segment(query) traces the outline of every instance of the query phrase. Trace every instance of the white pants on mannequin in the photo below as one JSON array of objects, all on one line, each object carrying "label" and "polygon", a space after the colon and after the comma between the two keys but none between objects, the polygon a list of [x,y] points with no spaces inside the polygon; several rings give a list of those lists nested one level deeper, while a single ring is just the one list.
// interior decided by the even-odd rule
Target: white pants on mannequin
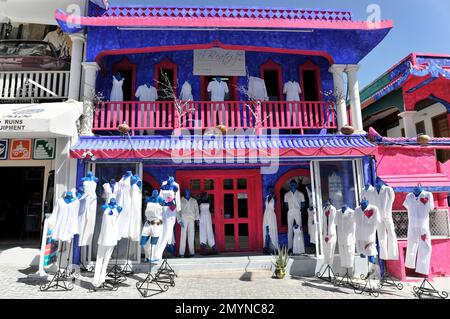
[{"label": "white pants on mannequin", "polygon": [[343,245],[339,244],[339,251],[341,263],[341,267],[346,268],[354,268],[355,250],[355,245]]},{"label": "white pants on mannequin", "polygon": [[380,250],[380,258],[383,260],[397,260],[399,255],[398,250],[397,236],[396,236],[393,219],[391,218],[383,218],[377,227],[377,235],[379,240]]},{"label": "white pants on mannequin", "polygon": [[101,246],[101,244],[98,248],[97,258],[95,267],[95,271],[93,283],[94,286],[99,286],[105,282],[107,271],[108,264],[115,246]]},{"label": "white pants on mannequin", "polygon": [[431,235],[428,229],[421,228],[415,227],[411,227],[408,231],[408,243],[406,255],[405,266],[412,269],[415,269],[416,272],[421,274],[428,275],[429,273],[431,256],[432,250],[431,239]]},{"label": "white pants on mannequin", "polygon": [[184,256],[186,247],[186,240],[187,238],[189,249],[189,254],[194,256],[195,252],[194,246],[195,232],[195,222],[193,219],[189,218],[184,218],[182,219],[184,227],[181,227],[180,245],[179,250],[179,254],[180,256]]},{"label": "white pants on mannequin", "polygon": [[301,215],[300,211],[295,210],[295,211],[290,210],[289,209],[287,218],[288,226],[288,234],[287,232],[288,240],[288,249],[292,249],[293,247],[293,229],[294,223],[298,225],[301,225]]},{"label": "white pants on mannequin", "polygon": [[162,234],[160,238],[156,247],[156,251],[155,255],[156,259],[162,259],[163,253],[167,245],[167,244],[171,244],[174,236],[173,235],[174,231],[173,231],[176,220],[176,210],[172,210],[167,206],[163,208],[163,215],[162,213],[163,221],[163,225]]},{"label": "white pants on mannequin", "polygon": [[200,237],[200,243],[208,245],[209,247],[213,247],[215,244],[214,232],[213,231],[211,214],[209,210],[209,204],[201,204],[200,207],[200,223],[199,221],[200,227],[199,233]]}]

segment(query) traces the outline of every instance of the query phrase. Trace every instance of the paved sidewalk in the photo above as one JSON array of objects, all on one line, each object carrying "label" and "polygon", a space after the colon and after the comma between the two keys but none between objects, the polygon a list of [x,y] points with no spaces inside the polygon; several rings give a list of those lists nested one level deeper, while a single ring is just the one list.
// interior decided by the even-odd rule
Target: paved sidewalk
[{"label": "paved sidewalk", "polygon": [[[271,279],[271,272],[265,271],[246,272],[221,271],[219,272],[199,273],[192,272],[180,273],[176,281],[176,286],[171,288],[166,292],[152,297],[152,298],[199,299],[205,298],[210,299],[237,298],[252,299],[333,299],[375,298],[370,296],[355,294],[352,289],[337,288],[330,284],[314,278],[287,278],[283,280]],[[122,298],[127,299],[142,298],[136,288],[136,282],[144,278],[145,273],[132,275],[115,291],[106,291],[90,292],[92,273],[83,273],[79,280],[75,281],[73,290],[68,292],[40,292],[38,287],[46,281],[28,278],[27,275],[36,272],[36,267],[19,268],[9,265],[0,265],[0,286],[2,290],[1,298],[67,298],[71,299],[90,298]],[[399,291],[392,288],[385,289],[378,299],[395,299],[414,298],[411,287],[419,283],[404,283],[405,287],[403,291]],[[433,283],[437,288],[449,291],[450,279],[436,278]]]}]

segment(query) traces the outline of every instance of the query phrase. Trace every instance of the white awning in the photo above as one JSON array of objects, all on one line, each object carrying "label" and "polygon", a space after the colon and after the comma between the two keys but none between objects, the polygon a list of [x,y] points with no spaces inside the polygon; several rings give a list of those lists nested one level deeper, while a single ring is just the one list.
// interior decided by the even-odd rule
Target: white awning
[{"label": "white awning", "polygon": [[34,104],[0,104],[0,138],[40,138],[63,137],[74,137],[78,135],[76,122],[81,115],[83,110],[82,103],[71,100],[66,102]]},{"label": "white awning", "polygon": [[85,11],[85,0],[10,0],[8,1],[0,1],[0,20],[5,17],[11,20],[11,22],[24,23],[31,23],[51,25],[58,25],[54,17],[55,13],[55,10],[60,9],[66,12],[75,14],[76,16],[84,15]]}]

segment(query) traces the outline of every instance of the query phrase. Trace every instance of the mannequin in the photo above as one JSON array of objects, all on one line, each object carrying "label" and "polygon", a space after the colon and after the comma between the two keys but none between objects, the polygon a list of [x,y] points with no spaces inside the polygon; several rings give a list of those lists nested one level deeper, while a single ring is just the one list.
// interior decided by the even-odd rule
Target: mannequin
[{"label": "mannequin", "polygon": [[[119,188],[117,198],[117,204],[122,207],[122,212],[119,217],[119,236],[118,241],[122,238],[130,238],[135,241],[139,240],[139,231],[136,238],[135,228],[134,230],[136,224],[133,207],[132,187],[137,181],[132,172],[128,170],[123,176],[119,182],[118,185]],[[139,227],[140,230],[140,224]]]},{"label": "mannequin", "polygon": [[192,92],[192,87],[188,81],[185,81],[181,89],[180,95],[180,99],[183,101],[192,101],[194,100]]},{"label": "mannequin", "polygon": [[288,214],[287,218],[288,226],[288,234],[287,232],[288,240],[288,249],[291,250],[293,246],[292,242],[293,234],[293,227],[294,223],[300,225],[302,224],[301,217],[301,209],[303,209],[305,204],[305,199],[303,194],[297,190],[298,185],[295,180],[291,180],[290,185],[290,191],[287,192],[284,197],[284,202],[288,209]]},{"label": "mannequin", "polygon": [[79,211],[79,203],[80,203],[71,191],[67,191],[63,197],[57,200],[52,213],[51,217],[49,219],[49,223],[53,226],[52,237],[53,239],[65,242],[69,242],[73,239],[74,235],[79,233],[78,217]]},{"label": "mannequin", "polygon": [[[163,227],[162,214],[164,201],[159,195],[158,190],[153,190],[151,197],[147,197],[146,202],[147,202],[146,211],[145,209],[146,222],[142,231],[141,244],[144,248],[145,252],[145,262],[154,262],[158,261],[155,255],[156,251],[156,246],[157,242],[161,236]],[[150,237],[155,238],[154,243],[148,240]]]},{"label": "mannequin", "polygon": [[117,200],[117,196],[119,189],[119,188],[115,179],[111,179],[108,183],[105,183],[104,182],[103,187],[105,198],[106,203],[109,203],[110,199],[113,198]]},{"label": "mannequin", "polygon": [[158,98],[158,94],[156,88],[152,86],[148,81],[144,84],[139,86],[136,91],[135,96],[137,98],[139,98],[139,101],[144,102],[149,102],[156,101]]},{"label": "mannequin", "polygon": [[380,249],[380,259],[385,260],[397,260],[399,256],[398,249],[397,236],[396,236],[394,224],[392,216],[392,208],[395,198],[395,194],[393,189],[380,180],[377,180],[375,195],[377,199],[376,205],[380,212],[381,221],[377,228],[377,232]]},{"label": "mannequin", "polygon": [[200,228],[199,232],[202,254],[204,254],[206,249],[208,246],[212,248],[213,253],[217,253],[215,242],[214,234],[212,224],[212,220],[210,211],[209,196],[207,193],[204,193],[200,201]]},{"label": "mannequin", "polygon": [[332,268],[333,264],[334,256],[336,241],[336,226],[335,222],[336,216],[336,208],[332,204],[330,200],[326,200],[323,208],[322,227],[322,233],[324,240],[324,263],[328,265]]},{"label": "mannequin", "polygon": [[306,185],[306,189],[309,201],[308,216],[308,228],[309,242],[314,245],[316,244],[318,240],[317,225],[317,216],[316,211],[313,205],[313,196],[311,188],[311,185]]},{"label": "mannequin", "polygon": [[[229,92],[228,86],[226,82],[222,81],[220,77],[215,77],[215,79],[208,84],[207,91],[210,95],[210,101],[215,102],[220,102],[225,100]],[[222,103],[211,103],[211,121],[213,121],[215,112],[213,111],[216,110],[219,112],[219,108],[221,108],[222,115],[222,119],[226,118],[225,117],[225,105]]]},{"label": "mannequin", "polygon": [[406,196],[403,206],[408,210],[408,243],[406,255],[405,266],[414,270],[418,273],[425,275],[429,274],[431,255],[432,250],[430,229],[429,224],[429,214],[435,207],[433,194],[424,190],[420,184],[414,190]]},{"label": "mannequin", "polygon": [[267,90],[264,79],[263,79],[256,77],[250,76],[248,80],[248,92],[247,92],[251,100],[267,101],[269,100]]},{"label": "mannequin", "polygon": [[101,228],[98,240],[98,247],[93,284],[96,288],[105,282],[108,264],[115,246],[117,245],[119,234],[118,219],[122,209],[116,202],[116,198],[111,198],[108,204],[102,205],[103,215]]},{"label": "mannequin", "polygon": [[[263,235],[265,239],[268,234],[270,237],[269,247],[265,246],[267,251],[272,251],[278,249],[278,232],[276,215],[274,210],[275,204],[275,196],[273,191],[273,187],[268,187],[268,194],[265,201],[265,210],[263,218]],[[268,233],[266,232],[268,228]]]},{"label": "mannequin", "polygon": [[188,241],[189,251],[190,257],[195,255],[194,245],[195,233],[195,222],[200,219],[199,212],[199,207],[197,201],[191,197],[191,193],[189,189],[186,189],[184,197],[181,200],[181,211],[177,215],[177,220],[181,227],[181,234],[179,252],[179,257],[184,257],[186,245],[186,240]]},{"label": "mannequin", "polygon": [[168,176],[166,180],[162,184],[160,194],[164,201],[162,217],[163,217],[163,226],[162,235],[160,239],[156,248],[156,253],[155,255],[157,259],[161,259],[167,244],[168,246],[168,250],[175,254],[174,226],[176,221],[176,215],[181,209],[180,189],[178,184],[175,181],[173,176]]},{"label": "mannequin", "polygon": [[367,199],[370,204],[374,204],[376,206],[377,201],[376,190],[371,184],[367,182],[361,192],[361,198],[366,199]]},{"label": "mannequin", "polygon": [[357,248],[362,258],[368,255],[369,265],[369,272],[373,274],[376,261],[377,252],[376,245],[376,232],[378,224],[381,220],[379,210],[377,207],[369,203],[368,199],[364,199],[360,202],[360,206],[355,209],[356,227],[356,232]]},{"label": "mannequin", "polygon": [[86,246],[91,245],[95,227],[96,216],[97,210],[97,198],[96,191],[98,180],[98,178],[94,176],[92,172],[88,172],[86,176],[81,179],[83,183],[83,188],[85,192],[86,198],[85,208],[83,213],[79,219],[79,227],[80,233],[79,246]]},{"label": "mannequin", "polygon": [[355,249],[356,241],[355,237],[356,227],[356,223],[355,214],[354,210],[350,209],[345,203],[344,206],[337,212],[335,221],[337,228],[337,233],[341,266],[344,268],[354,268]]},{"label": "mannequin", "polygon": [[123,100],[123,84],[125,80],[120,73],[118,73],[113,76],[113,82],[110,99],[111,102],[122,102]]},{"label": "mannequin", "polygon": [[131,190],[132,210],[132,214],[130,217],[130,233],[129,233],[131,241],[139,241],[140,237],[140,232],[142,224],[142,181],[138,175],[134,175],[131,179],[131,185],[132,183]]},{"label": "mannequin", "polygon": [[301,254],[305,253],[305,249],[304,244],[302,227],[299,225],[295,224],[293,228],[294,235],[293,242],[293,254]]},{"label": "mannequin", "polygon": [[283,92],[286,96],[286,101],[300,101],[300,97],[301,91],[299,83],[293,80],[290,80],[284,84],[283,91]]}]

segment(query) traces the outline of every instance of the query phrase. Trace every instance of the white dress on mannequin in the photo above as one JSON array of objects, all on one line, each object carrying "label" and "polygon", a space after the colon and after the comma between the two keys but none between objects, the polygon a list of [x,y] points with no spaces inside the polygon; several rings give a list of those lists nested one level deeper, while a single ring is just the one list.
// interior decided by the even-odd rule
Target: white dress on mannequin
[{"label": "white dress on mannequin", "polygon": [[251,99],[263,101],[267,101],[269,100],[267,90],[264,79],[263,79],[256,77],[249,77],[248,90],[248,94]]},{"label": "white dress on mannequin", "polygon": [[355,251],[356,239],[355,240],[356,224],[355,214],[354,210],[348,208],[342,213],[342,209],[337,212],[335,222],[336,220],[339,252],[341,263],[341,267],[348,268],[354,268]]},{"label": "white dress on mannequin", "polygon": [[79,246],[84,246],[91,245],[95,227],[96,216],[97,212],[97,197],[96,192],[97,182],[92,180],[87,180],[83,182],[83,185],[86,197],[86,204],[85,212],[84,216],[80,220],[80,233]]},{"label": "white dress on mannequin", "polygon": [[115,183],[113,188],[112,188],[110,183],[104,183],[103,186],[104,193],[105,195],[105,199],[106,203],[109,203],[112,198],[116,199],[117,201],[117,196],[119,189],[119,185],[116,183]]},{"label": "white dress on mannequin", "polygon": [[[149,223],[148,232],[145,236],[156,237],[160,238],[162,234],[163,225],[150,224],[153,221],[163,220],[162,214],[163,208],[159,203],[148,202],[146,208],[145,214],[147,221],[147,226]],[[144,245],[145,257],[148,259],[156,259],[156,250],[157,244],[152,245],[150,240]]]},{"label": "white dress on mannequin", "polygon": [[380,221],[380,216],[379,211],[377,207],[371,204],[369,204],[364,212],[360,206],[355,209],[356,227],[356,232],[357,248],[359,253],[368,256],[374,256],[378,255],[376,247],[376,232],[378,224]]},{"label": "white dress on mannequin", "polygon": [[180,95],[180,99],[183,101],[192,101],[194,100],[192,92],[192,87],[188,81],[185,81],[181,89]]},{"label": "white dress on mannequin", "polygon": [[142,225],[142,192],[139,186],[136,183],[132,185],[131,189],[132,205],[132,209],[130,217],[130,225],[129,236],[132,241],[140,241],[140,233]]},{"label": "white dress on mannequin", "polygon": [[66,242],[71,241],[74,235],[79,233],[78,221],[79,207],[80,203],[77,199],[71,202],[67,203],[63,198],[59,198],[56,203],[51,216],[49,222],[52,226],[52,237],[54,240],[58,240]]},{"label": "white dress on mannequin", "polygon": [[123,84],[125,79],[123,77],[119,82],[113,75],[113,83],[110,97],[110,101],[113,102],[123,102],[123,97],[124,99],[123,92]]},{"label": "white dress on mannequin", "polygon": [[301,254],[305,253],[305,248],[304,244],[303,231],[301,226],[300,225],[296,225],[293,230],[294,234],[293,243],[293,248],[292,250],[293,254]]},{"label": "white dress on mannequin", "polygon": [[122,207],[122,211],[119,217],[119,240],[122,238],[130,238],[130,225],[131,217],[133,214],[133,204],[131,190],[132,187],[131,182],[131,176],[125,176],[118,182],[119,186],[119,190],[117,198],[117,204]]},{"label": "white dress on mannequin", "polygon": [[199,232],[200,238],[200,243],[208,245],[209,247],[213,247],[215,245],[215,241],[211,215],[210,210],[210,204],[208,203],[201,203],[199,209],[200,207],[200,228]]},{"label": "white dress on mannequin", "polygon": [[324,263],[332,267],[333,265],[335,249],[337,238],[336,226],[335,222],[336,214],[336,209],[333,205],[329,205],[323,209],[324,213],[322,219],[322,233],[324,240]]},{"label": "white dress on mannequin", "polygon": [[274,198],[270,198],[270,202],[268,197],[266,197],[265,204],[265,210],[263,218],[263,242],[265,246],[266,230],[267,225],[269,228],[269,234],[271,241],[271,248],[274,249],[278,249],[278,236],[277,221],[275,212],[274,208],[275,204],[275,202]]},{"label": "white dress on mannequin", "polygon": [[384,260],[397,260],[399,256],[398,249],[398,243],[393,220],[392,215],[392,208],[395,198],[395,193],[393,189],[389,186],[383,185],[381,188],[379,194],[377,190],[374,192],[377,198],[377,202],[376,206],[379,208],[381,221],[378,226],[377,231],[378,238],[380,247],[380,258]]}]

